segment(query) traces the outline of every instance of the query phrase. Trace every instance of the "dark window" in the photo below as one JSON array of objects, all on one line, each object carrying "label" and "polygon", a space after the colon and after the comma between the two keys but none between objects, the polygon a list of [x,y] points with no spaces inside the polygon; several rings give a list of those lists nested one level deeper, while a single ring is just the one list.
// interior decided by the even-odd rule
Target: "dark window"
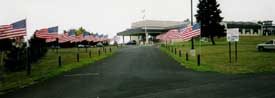
[{"label": "dark window", "polygon": [[265,43],[267,44],[273,44],[273,41],[269,41],[267,42]]}]

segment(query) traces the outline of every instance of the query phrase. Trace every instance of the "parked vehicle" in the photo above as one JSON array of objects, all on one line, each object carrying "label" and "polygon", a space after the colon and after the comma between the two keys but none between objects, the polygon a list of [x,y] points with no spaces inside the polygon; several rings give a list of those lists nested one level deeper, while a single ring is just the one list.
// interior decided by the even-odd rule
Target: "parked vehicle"
[{"label": "parked vehicle", "polygon": [[79,43],[78,48],[85,48],[85,45],[80,44]]},{"label": "parked vehicle", "polygon": [[275,40],[270,40],[270,41],[260,44],[257,45],[258,52],[259,51],[271,50],[275,50]]},{"label": "parked vehicle", "polygon": [[56,49],[61,47],[60,46],[51,46],[52,49]]},{"label": "parked vehicle", "polygon": [[136,45],[136,41],[134,40],[132,40],[127,43],[125,44],[128,45]]},{"label": "parked vehicle", "polygon": [[104,45],[100,42],[96,44],[96,47],[103,47]]}]

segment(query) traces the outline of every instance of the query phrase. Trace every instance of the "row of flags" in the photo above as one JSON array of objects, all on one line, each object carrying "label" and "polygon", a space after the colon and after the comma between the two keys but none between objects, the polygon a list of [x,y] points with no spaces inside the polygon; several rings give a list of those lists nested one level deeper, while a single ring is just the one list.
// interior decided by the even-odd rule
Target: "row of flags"
[{"label": "row of flags", "polygon": [[[46,42],[51,42],[56,41],[57,37],[59,39],[59,43],[72,42],[83,42],[81,41],[96,42],[109,41],[112,39],[108,39],[108,35],[98,34],[91,34],[88,32],[83,32],[83,34],[77,35],[76,36],[76,32],[73,30],[68,31],[70,32],[64,32],[64,34],[58,34],[58,26],[56,26],[54,27],[46,28],[35,31],[35,36],[39,38],[46,39]],[[0,40],[5,39],[12,39],[12,38],[16,39],[21,38],[27,35],[26,26],[26,19],[24,19],[19,21],[18,21],[8,25],[0,25]]]},{"label": "row of flags", "polygon": [[201,27],[199,23],[196,24],[192,26],[190,25],[184,28],[178,29],[174,29],[170,30],[167,32],[163,34],[157,36],[156,38],[160,40],[166,41],[173,40],[179,40],[188,41],[192,39],[194,37],[200,36],[201,32],[201,28],[200,30]]},{"label": "row of flags", "polygon": [[72,42],[70,43],[77,42],[87,41],[90,42],[97,42],[110,41],[110,39],[108,39],[108,35],[106,35],[100,34],[102,35],[96,34],[91,34],[88,32],[83,32],[82,34],[78,35],[76,35],[76,31],[75,30],[71,30],[67,32],[64,32],[64,34],[58,34],[58,26],[53,27],[47,28],[46,28],[38,30],[35,32],[35,36],[39,38],[46,39],[46,41],[47,43],[56,41],[57,38],[59,43]]}]

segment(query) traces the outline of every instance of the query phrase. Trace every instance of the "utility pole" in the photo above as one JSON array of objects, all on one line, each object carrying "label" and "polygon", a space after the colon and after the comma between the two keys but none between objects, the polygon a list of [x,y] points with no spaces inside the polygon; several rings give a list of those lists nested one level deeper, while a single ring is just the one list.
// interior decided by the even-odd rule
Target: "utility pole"
[{"label": "utility pole", "polygon": [[[193,0],[191,0],[191,26],[193,26]],[[192,36],[191,43],[191,49],[194,50],[194,38]]]},{"label": "utility pole", "polygon": [[144,29],[145,34],[145,38],[146,42],[145,40],[145,44],[146,46],[149,42],[148,35],[149,37],[149,35],[147,31],[147,27],[145,22],[146,14],[146,10],[144,10],[146,9],[142,10],[143,15]]}]

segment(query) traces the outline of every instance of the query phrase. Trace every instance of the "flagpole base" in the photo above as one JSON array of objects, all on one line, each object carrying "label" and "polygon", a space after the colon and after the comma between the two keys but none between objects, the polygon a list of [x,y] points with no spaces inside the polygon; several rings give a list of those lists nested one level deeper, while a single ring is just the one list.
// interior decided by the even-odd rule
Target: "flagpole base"
[{"label": "flagpole base", "polygon": [[192,56],[196,56],[196,50],[195,49],[191,49],[190,52],[191,57]]}]

